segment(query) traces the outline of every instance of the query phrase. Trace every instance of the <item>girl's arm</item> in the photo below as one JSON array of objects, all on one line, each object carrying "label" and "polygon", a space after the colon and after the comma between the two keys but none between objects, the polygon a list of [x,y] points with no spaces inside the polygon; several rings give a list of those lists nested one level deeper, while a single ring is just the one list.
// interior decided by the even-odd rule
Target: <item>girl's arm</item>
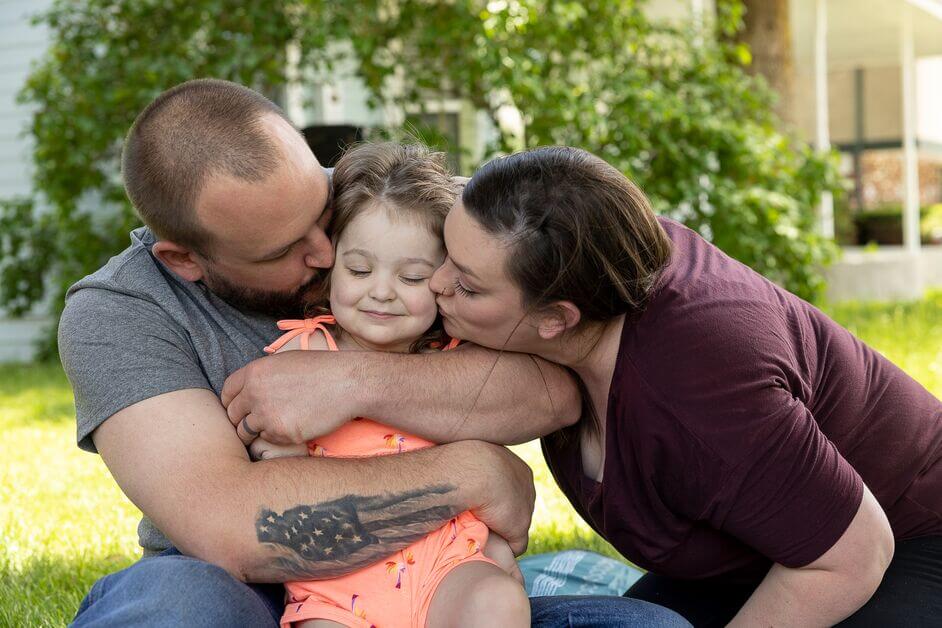
[{"label": "girl's arm", "polygon": [[[249,447],[250,458],[257,461],[275,458],[309,456],[307,443],[280,445],[271,443],[262,438],[256,438]],[[309,350],[326,350],[328,347],[322,334],[316,333],[308,337]],[[303,351],[300,336],[296,336],[275,352],[276,354],[291,351]]]}]

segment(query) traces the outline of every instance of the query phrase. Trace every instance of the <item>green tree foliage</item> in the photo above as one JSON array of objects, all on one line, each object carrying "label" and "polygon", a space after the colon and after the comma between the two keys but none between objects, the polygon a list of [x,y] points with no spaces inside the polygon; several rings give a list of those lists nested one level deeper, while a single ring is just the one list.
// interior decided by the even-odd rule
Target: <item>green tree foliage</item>
[{"label": "green tree foliage", "polygon": [[[236,81],[276,95],[288,80],[288,44],[301,51],[300,66],[318,68],[325,76],[345,56],[367,85],[375,103],[411,104],[442,96],[467,99],[499,124],[501,108],[516,107],[524,116],[525,136],[519,139],[503,128],[495,151],[549,144],[575,144],[601,156],[641,184],[659,212],[678,218],[745,263],[806,298],[813,299],[821,293],[820,267],[832,258],[833,245],[816,235],[814,208],[823,191],[839,189],[833,156],[821,156],[777,128],[771,109],[773,96],[762,81],[744,74],[749,50],[730,41],[742,22],[741,3],[721,0],[711,31],[648,21],[641,2],[522,0],[367,0],[356,2],[294,0],[248,3],[237,0],[60,0],[38,18],[52,33],[52,46],[31,73],[20,99],[37,106],[30,130],[35,140],[34,196],[0,202],[0,303],[14,314],[26,311],[51,287],[53,314],[59,313],[65,288],[126,246],[128,231],[138,223],[122,191],[119,169],[120,144],[135,115],[161,91],[189,78],[213,76]],[[351,46],[328,46],[345,40]]]}]

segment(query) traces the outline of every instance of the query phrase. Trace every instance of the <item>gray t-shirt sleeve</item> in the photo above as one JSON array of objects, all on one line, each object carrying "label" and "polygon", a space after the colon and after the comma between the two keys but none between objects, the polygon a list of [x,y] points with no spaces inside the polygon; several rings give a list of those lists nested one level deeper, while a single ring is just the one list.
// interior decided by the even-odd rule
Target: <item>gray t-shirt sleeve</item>
[{"label": "gray t-shirt sleeve", "polygon": [[191,388],[204,388],[212,390],[185,330],[154,302],[146,298],[105,289],[85,288],[70,295],[59,323],[58,340],[61,361],[73,388],[76,409],[78,446],[82,449],[97,453],[90,433],[115,413],[140,401],[165,393]]}]

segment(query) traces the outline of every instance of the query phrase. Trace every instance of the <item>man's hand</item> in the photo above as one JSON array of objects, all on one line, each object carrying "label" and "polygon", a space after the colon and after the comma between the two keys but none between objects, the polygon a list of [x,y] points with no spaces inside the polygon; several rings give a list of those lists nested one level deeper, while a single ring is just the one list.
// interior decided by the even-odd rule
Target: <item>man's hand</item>
[{"label": "man's hand", "polygon": [[256,438],[251,444],[249,448],[250,457],[254,461],[285,457],[299,457],[308,455],[308,447],[304,444],[282,445],[275,445],[261,438]]},{"label": "man's hand", "polygon": [[[258,436],[276,445],[300,444],[334,431],[356,416],[349,410],[351,398],[356,395],[357,387],[355,375],[346,368],[352,362],[335,353],[308,351],[291,351],[257,359],[228,377],[221,393],[221,399],[229,417],[243,443],[248,445]],[[312,384],[316,381],[316,390]]]},{"label": "man's hand", "polygon": [[505,447],[477,441],[467,441],[457,444],[471,448],[474,462],[478,463],[474,485],[478,488],[477,498],[471,501],[478,505],[471,508],[471,512],[493,532],[506,539],[514,555],[519,556],[525,552],[528,544],[528,534],[535,501],[535,490],[532,471],[526,463]]}]

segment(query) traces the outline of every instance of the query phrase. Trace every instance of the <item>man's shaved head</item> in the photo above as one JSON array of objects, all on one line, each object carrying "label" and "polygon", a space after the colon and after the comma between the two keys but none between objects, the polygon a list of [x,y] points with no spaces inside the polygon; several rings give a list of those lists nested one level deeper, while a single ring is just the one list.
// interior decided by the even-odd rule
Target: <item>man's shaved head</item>
[{"label": "man's shaved head", "polygon": [[209,176],[220,175],[246,182],[258,182],[266,179],[274,172],[283,158],[276,143],[260,122],[263,116],[274,114],[291,124],[281,109],[259,93],[232,82],[213,79],[198,79],[185,82],[161,94],[137,117],[128,134],[122,157],[122,171],[127,194],[141,218],[160,239],[169,240],[210,257],[213,244],[212,234],[197,217],[196,202]]}]

